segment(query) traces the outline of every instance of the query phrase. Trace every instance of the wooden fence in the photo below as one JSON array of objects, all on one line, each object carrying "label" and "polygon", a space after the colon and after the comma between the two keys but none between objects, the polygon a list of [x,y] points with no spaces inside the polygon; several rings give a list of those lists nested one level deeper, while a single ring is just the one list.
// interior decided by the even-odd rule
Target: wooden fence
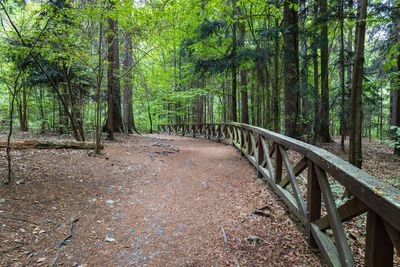
[{"label": "wooden fence", "polygon": [[[394,248],[400,255],[400,190],[393,187],[364,172],[345,161],[323,149],[268,130],[240,123],[226,123],[224,124],[194,124],[158,125],[158,132],[197,136],[211,139],[231,141],[234,146],[241,151],[256,168],[259,177],[264,179],[281,198],[305,227],[307,240],[310,244],[319,248],[328,265],[333,266],[354,266],[353,252],[351,251],[343,225],[346,221],[367,212],[367,218],[365,248],[365,266],[394,266]],[[335,198],[329,182],[328,175],[346,188],[354,197],[338,207],[335,202]],[[298,179],[299,175],[307,169],[307,184],[303,194]],[[303,157],[294,166],[287,155],[290,150],[295,151]],[[329,228],[333,233],[333,239],[325,232]],[[285,168],[287,175],[283,176]]]}]

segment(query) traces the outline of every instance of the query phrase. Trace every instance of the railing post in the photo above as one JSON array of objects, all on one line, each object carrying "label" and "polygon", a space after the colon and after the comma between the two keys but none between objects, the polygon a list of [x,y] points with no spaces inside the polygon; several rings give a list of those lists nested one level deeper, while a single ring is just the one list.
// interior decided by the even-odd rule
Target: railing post
[{"label": "railing post", "polygon": [[257,156],[256,163],[257,161],[257,172],[258,178],[263,178],[263,176],[261,172],[260,173],[260,168],[264,160],[264,156],[265,154],[262,143],[262,137],[259,133],[258,136],[258,146],[257,150],[258,150],[256,154]]},{"label": "railing post", "polygon": [[252,147],[251,136],[252,132],[248,131],[247,138],[247,154],[250,155],[251,155]]},{"label": "railing post", "polygon": [[314,164],[311,160],[308,160],[308,165],[307,188],[307,216],[306,233],[306,237],[309,244],[314,247],[317,247],[315,240],[312,236],[311,231],[311,223],[316,220],[318,220],[321,216],[321,191],[318,180]]},{"label": "railing post", "polygon": [[394,247],[386,230],[383,222],[379,215],[371,209],[368,209],[367,216],[367,233],[366,238],[365,261],[365,266],[369,267],[374,266],[393,266],[393,253]]},{"label": "railing post", "polygon": [[282,156],[280,152],[279,145],[278,143],[275,143],[275,183],[278,184],[281,182],[282,178]]}]

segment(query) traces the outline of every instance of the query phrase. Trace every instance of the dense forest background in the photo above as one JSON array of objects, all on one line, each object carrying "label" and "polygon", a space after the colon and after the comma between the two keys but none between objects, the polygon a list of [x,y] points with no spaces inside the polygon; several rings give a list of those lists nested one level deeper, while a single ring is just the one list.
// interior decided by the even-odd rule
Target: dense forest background
[{"label": "dense forest background", "polygon": [[77,140],[93,138],[100,141],[100,132],[106,132],[108,137],[113,139],[113,132],[153,132],[158,124],[173,123],[213,123],[234,121],[252,124],[312,143],[332,141],[332,136],[341,135],[343,150],[346,138],[350,137],[351,163],[361,167],[361,136],[380,139],[395,147],[395,153],[400,153],[400,105],[399,101],[400,21],[399,1],[310,0],[306,1],[217,0],[79,1],[56,0],[44,1],[1,1],[0,17],[0,104],[1,130],[9,129],[12,123],[20,130],[73,136]]}]

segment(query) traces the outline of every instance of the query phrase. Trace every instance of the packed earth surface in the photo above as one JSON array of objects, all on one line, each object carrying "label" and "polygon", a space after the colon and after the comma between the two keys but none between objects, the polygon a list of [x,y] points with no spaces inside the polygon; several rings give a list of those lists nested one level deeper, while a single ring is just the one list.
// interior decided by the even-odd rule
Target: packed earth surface
[{"label": "packed earth surface", "polygon": [[[32,149],[12,151],[13,163],[13,180],[9,185],[0,187],[0,266],[245,266],[319,266],[324,264],[318,251],[307,244],[304,230],[269,188],[256,179],[256,171],[233,146],[208,140],[162,135],[117,135],[117,140],[106,142],[102,155],[96,155],[90,150],[42,150]],[[0,153],[0,172],[4,179],[7,172],[5,153]],[[265,214],[252,214],[255,210],[262,208]]]}]

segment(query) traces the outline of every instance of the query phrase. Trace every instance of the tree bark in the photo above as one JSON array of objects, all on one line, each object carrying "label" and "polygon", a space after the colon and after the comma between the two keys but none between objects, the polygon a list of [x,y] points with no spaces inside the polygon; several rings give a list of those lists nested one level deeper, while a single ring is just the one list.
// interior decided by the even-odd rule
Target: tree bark
[{"label": "tree bark", "polygon": [[123,118],[125,126],[126,132],[133,133],[137,132],[135,125],[133,112],[132,93],[133,86],[132,83],[132,71],[131,69],[133,64],[132,49],[133,49],[132,42],[132,38],[131,33],[127,32],[125,34],[125,39],[124,60],[123,65],[124,73],[127,72],[124,77],[123,90]]},{"label": "tree bark", "polygon": [[238,22],[234,18],[237,12],[236,11],[237,7],[236,6],[236,0],[232,0],[233,10],[233,20],[235,20],[233,23],[232,28],[232,56],[231,54],[232,62],[231,70],[232,80],[232,88],[231,97],[232,101],[231,105],[232,120],[237,123],[237,70],[235,61],[236,59],[237,37],[236,39],[237,23]]},{"label": "tree bark", "polygon": [[360,0],[360,4],[358,6],[360,15],[357,22],[356,50],[353,70],[351,98],[350,129],[350,141],[349,162],[359,168],[362,166],[362,135],[361,137],[362,129],[362,88],[363,74],[364,52],[365,30],[366,24],[365,22],[367,10],[367,0]]},{"label": "tree bark", "polygon": [[322,44],[321,49],[321,111],[320,118],[321,116],[320,125],[320,130],[319,134],[323,142],[332,142],[332,139],[330,135],[329,128],[329,90],[328,65],[329,61],[328,40],[328,32],[327,5],[327,0],[320,0],[319,2],[322,19],[321,40]]},{"label": "tree bark", "polygon": [[[397,57],[397,69],[399,74],[397,76],[395,93],[396,91],[395,104],[396,102],[395,108],[395,112],[396,116],[394,121],[394,125],[398,127],[400,127],[400,76],[400,54]],[[399,34],[400,30],[400,23],[398,20],[396,23],[397,44],[398,43],[400,42],[400,38]],[[400,156],[400,146],[399,148],[397,144],[394,149],[394,154],[398,156]],[[400,143],[400,136],[396,136],[396,139],[397,143]],[[400,53],[400,45],[398,45],[398,52]],[[396,7],[400,10],[400,4]]]},{"label": "tree bark", "polygon": [[[281,93],[279,85],[279,77],[280,73],[279,64],[279,56],[280,52],[279,39],[279,34],[278,31],[275,35],[274,40],[274,74],[273,83],[272,88],[273,86],[272,100],[273,128],[275,132],[279,133],[281,132],[280,107],[280,95]],[[279,22],[277,18],[275,20],[275,27],[278,28],[279,26]],[[276,0],[276,6],[278,9],[279,5],[279,1],[277,0]]]},{"label": "tree bark", "polygon": [[[119,74],[119,53],[118,32],[118,28],[117,21],[109,17],[108,20],[109,30],[107,38],[108,49],[108,53],[107,58],[108,62],[107,79],[108,77],[107,92],[108,107],[107,118],[107,130],[109,139],[113,139],[113,135],[112,132],[119,132],[123,131],[123,126],[121,112],[121,103],[120,86],[120,82],[117,78]],[[115,1],[108,1],[108,7],[111,11],[115,5]]]},{"label": "tree bark", "polygon": [[345,76],[344,53],[344,4],[343,0],[342,0],[340,1],[339,2],[339,9],[340,31],[340,56],[339,54],[340,60],[339,58],[340,64],[340,75],[341,97],[341,104],[340,123],[341,143],[341,147],[342,151],[345,151],[345,146],[344,144],[346,136],[346,129],[347,127],[345,117]]},{"label": "tree bark", "polygon": [[[318,47],[316,44],[317,41],[318,40],[314,39],[313,59],[314,75],[314,128],[314,137],[318,137],[320,130],[320,102],[319,83],[319,70],[318,51]],[[317,3],[315,3],[314,8],[314,15],[316,19],[318,15],[318,7]]]},{"label": "tree bark", "polygon": [[[309,119],[309,112],[310,108],[309,97],[308,74],[308,58],[307,35],[303,33],[300,44],[301,66],[300,78],[301,82],[301,102],[302,124],[302,131],[306,133],[309,137],[311,129]],[[306,0],[300,1],[300,22],[302,29],[306,28],[305,22],[306,24],[307,13],[306,4]]]},{"label": "tree bark", "polygon": [[[294,8],[289,7],[290,3],[286,1],[284,4],[284,27],[288,30],[284,34],[284,70],[285,102],[285,134],[290,137],[299,138],[299,134],[297,130],[297,125],[299,109],[299,92],[298,88],[299,78],[298,73],[299,73],[298,50],[298,15]],[[297,1],[292,2],[297,4]]]},{"label": "tree bark", "polygon": [[[240,73],[241,89],[241,110],[242,114],[241,118],[241,122],[244,123],[248,124],[249,122],[248,101],[247,80],[247,72],[244,65],[243,67],[242,65]],[[245,23],[241,22],[238,26],[239,26],[239,41],[238,43],[240,47],[244,47],[246,32],[246,27]]]}]

